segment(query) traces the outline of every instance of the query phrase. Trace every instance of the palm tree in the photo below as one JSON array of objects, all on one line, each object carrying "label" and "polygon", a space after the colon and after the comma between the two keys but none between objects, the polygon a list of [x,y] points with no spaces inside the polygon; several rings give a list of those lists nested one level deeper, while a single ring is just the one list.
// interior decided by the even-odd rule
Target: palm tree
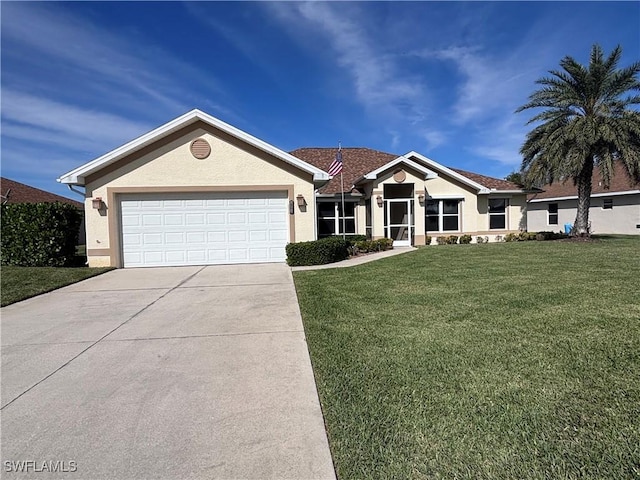
[{"label": "palm tree", "polygon": [[588,234],[589,221],[588,217],[592,185],[592,174],[595,166],[600,170],[605,188],[609,186],[615,162],[620,162],[633,181],[640,181],[640,112],[629,108],[640,103],[640,81],[636,78],[640,70],[640,61],[625,68],[617,69],[622,52],[621,46],[616,47],[605,60],[601,46],[593,45],[588,67],[581,65],[568,55],[560,61],[561,71],[550,70],[551,76],[539,79],[535,82],[542,87],[530,95],[528,102],[516,111],[534,108],[544,109],[527,123],[540,122],[527,136],[520,152],[523,156],[522,167],[527,185],[539,185],[572,178],[578,190],[578,206],[573,231],[580,235]]}]

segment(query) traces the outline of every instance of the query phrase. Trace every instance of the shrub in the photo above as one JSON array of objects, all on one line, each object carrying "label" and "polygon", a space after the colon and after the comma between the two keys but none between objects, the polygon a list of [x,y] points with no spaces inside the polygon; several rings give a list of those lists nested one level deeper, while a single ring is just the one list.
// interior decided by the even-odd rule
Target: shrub
[{"label": "shrub", "polygon": [[432,241],[432,237],[427,235],[425,238],[425,245],[430,245]]},{"label": "shrub", "polygon": [[72,266],[74,262],[78,233],[82,218],[81,212],[74,206],[60,202],[53,203],[17,204],[6,204],[1,206],[1,264],[19,266]]},{"label": "shrub", "polygon": [[565,234],[560,232],[546,231],[541,231],[536,234],[536,240],[541,241],[555,240],[559,239],[566,238],[569,236]]},{"label": "shrub", "polygon": [[458,240],[458,236],[454,235],[448,235],[445,240],[446,244],[457,244]]},{"label": "shrub", "polygon": [[485,241],[483,237],[482,236],[478,236],[477,238],[476,236],[476,243],[479,244],[485,243]]},{"label": "shrub", "polygon": [[440,237],[436,237],[436,241],[438,245],[446,244],[446,238],[448,237],[444,237],[438,236]]},{"label": "shrub", "polygon": [[347,259],[349,255],[349,243],[340,237],[328,237],[323,239],[312,241],[295,243],[291,243],[286,246],[287,264],[293,266],[320,265],[339,261]]},{"label": "shrub", "polygon": [[462,235],[461,237],[460,235],[459,242],[461,244],[470,244],[472,239],[471,235]]},{"label": "shrub", "polygon": [[495,238],[495,242],[503,242],[504,240],[504,239],[501,235],[497,235]]},{"label": "shrub", "polygon": [[345,236],[345,238],[351,245],[355,245],[356,242],[367,240],[366,236],[364,235],[354,234],[350,234]]},{"label": "shrub", "polygon": [[356,252],[354,253],[362,253],[377,252],[387,250],[393,248],[393,240],[386,238],[374,240],[365,240],[357,242],[354,245]]}]

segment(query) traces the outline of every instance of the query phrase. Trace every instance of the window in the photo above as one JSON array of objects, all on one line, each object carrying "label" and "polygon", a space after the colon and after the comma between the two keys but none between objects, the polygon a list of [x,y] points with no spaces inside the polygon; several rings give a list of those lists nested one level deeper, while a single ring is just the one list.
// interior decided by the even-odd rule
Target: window
[{"label": "window", "polygon": [[489,229],[506,229],[506,215],[508,203],[508,200],[504,198],[493,198],[489,200],[488,208],[489,212]]},{"label": "window", "polygon": [[345,202],[345,215],[343,215],[341,202],[317,202],[318,218],[318,238],[341,234],[343,233],[343,218],[346,229],[345,234],[355,234],[355,208],[356,204],[353,202]]},{"label": "window", "polygon": [[603,200],[603,209],[612,209],[613,207],[613,199],[611,198],[606,198],[604,199]]},{"label": "window", "polygon": [[459,205],[460,201],[456,199],[455,200],[445,199],[439,200],[433,199],[425,201],[425,223],[427,232],[450,231],[459,231],[460,227],[459,216]]},{"label": "window", "polygon": [[556,203],[550,203],[548,206],[548,225],[558,225],[558,204]]}]

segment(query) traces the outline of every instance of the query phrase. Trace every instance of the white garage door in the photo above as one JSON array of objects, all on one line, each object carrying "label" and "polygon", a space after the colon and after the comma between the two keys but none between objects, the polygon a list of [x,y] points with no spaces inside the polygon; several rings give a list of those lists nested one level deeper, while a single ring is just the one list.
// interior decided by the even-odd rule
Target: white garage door
[{"label": "white garage door", "polygon": [[193,193],[127,194],[120,197],[122,244],[124,267],[134,267],[275,262],[286,261],[285,247],[289,237],[288,214],[288,201],[286,192],[240,192],[236,193]]}]

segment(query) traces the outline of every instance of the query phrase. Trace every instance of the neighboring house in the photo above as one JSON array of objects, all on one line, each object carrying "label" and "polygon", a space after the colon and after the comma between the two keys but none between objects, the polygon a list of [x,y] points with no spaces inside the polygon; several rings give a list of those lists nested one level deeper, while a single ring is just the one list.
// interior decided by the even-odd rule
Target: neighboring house
[{"label": "neighboring house", "polygon": [[58,202],[67,203],[81,209],[83,208],[83,203],[45,191],[1,176],[0,181],[0,194],[2,203],[49,203]]},{"label": "neighboring house", "polygon": [[344,216],[347,233],[369,234],[373,238],[392,237],[397,245],[422,245],[426,235],[468,234],[493,238],[525,227],[526,192],[513,183],[445,167],[415,152],[399,156],[367,149],[343,149],[345,198],[346,204],[344,215],[341,209],[340,176],[332,179],[326,172],[338,149],[302,149],[287,153],[198,110],[194,110],[60,177],[58,181],[71,185],[84,186],[86,195],[87,255],[91,266],[110,265],[120,267],[272,262],[285,261],[285,245],[339,233]]},{"label": "neighboring house", "polygon": [[[2,204],[9,203],[13,204],[26,203],[50,203],[59,202],[72,205],[79,209],[84,217],[84,207],[82,203],[74,200],[39,189],[7,178],[0,177],[0,198]],[[84,220],[81,224],[78,236],[78,244],[84,244],[86,238],[84,225]]]},{"label": "neighboring house", "polygon": [[[625,171],[623,166],[618,164],[614,170],[609,189],[604,188],[599,170],[595,167],[593,173],[592,192],[589,211],[590,231],[595,234],[640,234],[640,184],[634,184]],[[529,231],[558,230],[564,230],[564,224],[574,224],[577,212],[577,189],[572,180],[563,181],[542,187],[543,191],[529,196],[528,205],[527,225]]]}]

